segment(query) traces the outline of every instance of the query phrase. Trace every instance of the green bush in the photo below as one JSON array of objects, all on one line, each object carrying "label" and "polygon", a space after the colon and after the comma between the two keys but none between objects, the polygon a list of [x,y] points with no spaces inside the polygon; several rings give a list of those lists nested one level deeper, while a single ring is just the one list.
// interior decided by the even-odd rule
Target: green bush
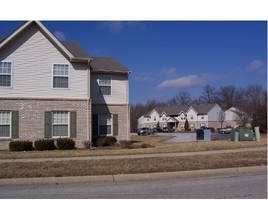
[{"label": "green bush", "polygon": [[61,150],[64,150],[75,149],[75,141],[73,139],[69,138],[59,138],[61,139],[57,139],[57,148]]},{"label": "green bush", "polygon": [[55,144],[53,139],[38,139],[40,140],[36,140],[34,143],[35,149],[38,150],[42,151],[45,150],[55,150],[56,148]]},{"label": "green bush", "polygon": [[29,151],[34,150],[33,145],[34,144],[30,141],[12,141],[9,143],[9,147],[10,151]]},{"label": "green bush", "polygon": [[122,140],[120,141],[119,142],[119,146],[125,148],[129,148],[130,149],[134,147],[132,146],[133,144],[131,140]]},{"label": "green bush", "polygon": [[117,144],[117,139],[113,136],[104,137],[96,136],[98,137],[93,137],[92,142],[93,146],[97,147],[104,146],[111,146],[115,144],[116,142]]}]

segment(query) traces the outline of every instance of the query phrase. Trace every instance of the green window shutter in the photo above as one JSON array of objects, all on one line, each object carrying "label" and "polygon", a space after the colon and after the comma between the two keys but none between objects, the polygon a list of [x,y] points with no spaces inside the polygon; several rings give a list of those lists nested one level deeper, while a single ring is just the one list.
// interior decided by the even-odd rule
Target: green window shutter
[{"label": "green window shutter", "polygon": [[92,117],[92,135],[93,137],[98,136],[98,114],[93,114]]},{"label": "green window shutter", "polygon": [[77,121],[76,112],[70,112],[70,138],[76,138],[77,136]]},{"label": "green window shutter", "polygon": [[117,114],[113,114],[113,135],[116,136],[118,135],[118,115]]},{"label": "green window shutter", "polygon": [[12,116],[12,131],[11,138],[19,138],[19,112],[17,111],[12,111],[11,115],[12,114],[11,118]]},{"label": "green window shutter", "polygon": [[44,137],[47,138],[51,138],[52,136],[52,112],[45,112],[45,127],[44,131],[45,131]]}]

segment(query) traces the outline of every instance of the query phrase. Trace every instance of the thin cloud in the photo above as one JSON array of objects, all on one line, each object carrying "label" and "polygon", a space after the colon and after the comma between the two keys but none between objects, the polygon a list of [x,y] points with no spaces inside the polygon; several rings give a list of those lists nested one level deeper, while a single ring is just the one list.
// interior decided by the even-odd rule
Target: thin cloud
[{"label": "thin cloud", "polygon": [[154,80],[152,77],[148,76],[137,76],[139,77],[135,77],[134,80],[138,82],[153,82]]},{"label": "thin cloud", "polygon": [[190,88],[203,84],[205,81],[209,80],[209,76],[207,74],[204,74],[200,75],[190,75],[181,77],[174,79],[169,79],[164,81],[156,87],[158,90],[167,89],[185,89]]},{"label": "thin cloud", "polygon": [[64,41],[66,40],[66,37],[62,31],[56,31],[53,33],[55,37],[59,40]]},{"label": "thin cloud", "polygon": [[179,74],[177,74],[177,69],[174,67],[170,67],[168,68],[164,68],[159,72],[162,74],[164,74],[169,77],[175,77]]},{"label": "thin cloud", "polygon": [[247,71],[250,72],[266,73],[266,66],[264,61],[260,60],[253,60],[249,65],[247,68]]},{"label": "thin cloud", "polygon": [[136,29],[140,27],[141,28],[143,28],[143,24],[142,26],[141,23],[136,21],[112,21],[108,22],[101,22],[101,26],[107,30],[114,32],[112,33],[117,33],[121,32],[124,28],[136,28]]},{"label": "thin cloud", "polygon": [[123,28],[123,22],[121,21],[114,21],[110,22],[106,22],[102,23],[103,27],[107,29],[112,31],[112,32],[116,33],[120,32]]}]

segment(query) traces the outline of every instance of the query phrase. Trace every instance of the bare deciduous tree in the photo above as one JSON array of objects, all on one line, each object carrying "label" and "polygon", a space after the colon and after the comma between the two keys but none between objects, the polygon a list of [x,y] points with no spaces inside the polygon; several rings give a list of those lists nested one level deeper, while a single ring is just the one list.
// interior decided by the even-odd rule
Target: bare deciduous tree
[{"label": "bare deciduous tree", "polygon": [[234,86],[222,86],[224,87],[220,87],[219,91],[217,93],[217,98],[216,100],[219,105],[225,110],[226,110],[232,107],[236,107],[240,105],[243,100],[244,96],[243,95],[243,89],[238,88]]},{"label": "bare deciduous tree", "polygon": [[169,106],[177,106],[186,105],[190,105],[192,100],[190,95],[189,93],[184,91],[180,91],[174,98],[170,99],[167,103]]},{"label": "bare deciduous tree", "polygon": [[235,113],[234,116],[233,120],[241,127],[247,127],[247,126],[251,121],[252,120],[249,115],[245,112],[241,111],[237,109],[235,110],[230,110]]},{"label": "bare deciduous tree", "polygon": [[216,89],[209,85],[207,85],[203,87],[203,90],[201,94],[200,98],[199,98],[201,103],[206,104],[214,103],[216,102],[217,94]]},{"label": "bare deciduous tree", "polygon": [[221,110],[220,111],[218,115],[218,121],[220,122],[221,126],[222,129],[223,125],[223,124],[225,120],[226,116],[225,112]]}]

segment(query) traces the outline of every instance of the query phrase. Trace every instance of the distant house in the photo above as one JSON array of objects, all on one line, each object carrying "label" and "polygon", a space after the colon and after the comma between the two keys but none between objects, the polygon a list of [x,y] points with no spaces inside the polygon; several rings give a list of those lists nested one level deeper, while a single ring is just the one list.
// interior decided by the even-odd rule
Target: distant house
[{"label": "distant house", "polygon": [[222,111],[219,105],[215,103],[212,104],[202,105],[183,106],[173,107],[158,107],[149,112],[138,119],[138,128],[145,127],[155,128],[159,122],[160,127],[164,127],[168,126],[177,130],[184,130],[185,123],[186,119],[188,120],[190,129],[193,130],[196,128],[205,127],[212,127],[216,128],[220,127],[220,123],[218,119],[219,113]]},{"label": "distant house", "polygon": [[72,42],[60,41],[39,21],[28,21],[21,26],[7,37],[0,39],[0,149],[6,149],[10,140],[35,140],[41,138],[50,138],[69,137],[75,139],[78,147],[82,145],[82,141],[91,140],[93,136],[116,136],[118,140],[129,140],[130,124],[128,78],[130,70],[113,58],[91,56],[77,43]]},{"label": "distant house", "polygon": [[235,127],[242,126],[250,127],[251,126],[250,123],[252,119],[244,112],[237,108],[233,107],[231,107],[225,111],[225,118],[224,125],[227,126]]}]

